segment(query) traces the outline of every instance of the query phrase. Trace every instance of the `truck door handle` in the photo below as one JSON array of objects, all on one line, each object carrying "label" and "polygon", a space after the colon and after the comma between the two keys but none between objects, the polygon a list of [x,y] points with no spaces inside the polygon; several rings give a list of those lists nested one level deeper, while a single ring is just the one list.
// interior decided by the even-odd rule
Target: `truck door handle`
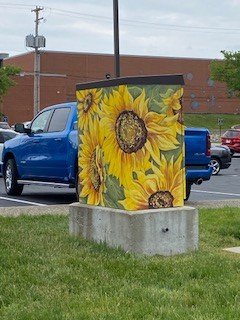
[{"label": "truck door handle", "polygon": [[63,139],[61,138],[55,138],[54,141],[61,141]]},{"label": "truck door handle", "polygon": [[39,140],[33,140],[33,143],[39,143],[41,141]]}]

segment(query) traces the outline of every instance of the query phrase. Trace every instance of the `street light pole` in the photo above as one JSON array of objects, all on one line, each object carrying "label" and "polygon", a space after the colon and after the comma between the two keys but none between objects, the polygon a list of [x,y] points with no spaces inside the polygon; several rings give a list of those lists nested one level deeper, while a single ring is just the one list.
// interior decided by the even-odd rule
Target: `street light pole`
[{"label": "street light pole", "polygon": [[113,0],[113,7],[114,25],[114,51],[115,69],[115,78],[120,77],[120,66],[119,47],[119,28],[118,9],[118,0]]}]

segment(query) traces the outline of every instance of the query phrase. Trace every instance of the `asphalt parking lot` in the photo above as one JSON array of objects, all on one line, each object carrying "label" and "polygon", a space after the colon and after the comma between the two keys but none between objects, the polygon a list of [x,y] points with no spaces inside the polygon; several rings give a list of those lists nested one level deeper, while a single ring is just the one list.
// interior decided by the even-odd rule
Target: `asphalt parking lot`
[{"label": "asphalt parking lot", "polygon": [[219,174],[211,177],[210,181],[204,182],[200,186],[193,185],[191,194],[188,201],[193,201],[218,200],[225,200],[240,199],[240,154],[238,154],[232,158],[232,162],[231,166],[227,169],[221,170]]},{"label": "asphalt parking lot", "polygon": [[[186,204],[193,202],[209,201],[214,200],[227,200],[240,199],[240,153],[232,158],[232,164],[229,169],[221,170],[217,176],[212,176],[210,181],[204,182],[200,186],[193,185],[191,194],[189,200]],[[44,206],[66,204],[76,202],[75,193],[74,189],[62,189],[49,187],[25,186],[22,196],[14,197],[7,196],[5,192],[3,178],[0,178],[0,207],[27,206]]]}]

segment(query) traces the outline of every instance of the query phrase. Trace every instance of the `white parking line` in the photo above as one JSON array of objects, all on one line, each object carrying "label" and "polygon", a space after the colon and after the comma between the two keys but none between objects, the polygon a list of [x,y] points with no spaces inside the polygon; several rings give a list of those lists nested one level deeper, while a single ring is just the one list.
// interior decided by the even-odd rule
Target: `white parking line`
[{"label": "white parking line", "polygon": [[192,190],[192,192],[203,193],[217,194],[220,195],[235,196],[239,196],[240,198],[240,194],[231,193],[217,192],[210,191],[198,190]]},{"label": "white parking line", "polygon": [[239,177],[239,175],[235,174],[229,174],[226,176],[231,177]]},{"label": "white parking line", "polygon": [[39,203],[33,202],[22,200],[20,200],[12,198],[4,197],[0,197],[0,199],[8,201],[16,202],[21,203],[30,204],[38,206],[46,206],[46,204]]}]

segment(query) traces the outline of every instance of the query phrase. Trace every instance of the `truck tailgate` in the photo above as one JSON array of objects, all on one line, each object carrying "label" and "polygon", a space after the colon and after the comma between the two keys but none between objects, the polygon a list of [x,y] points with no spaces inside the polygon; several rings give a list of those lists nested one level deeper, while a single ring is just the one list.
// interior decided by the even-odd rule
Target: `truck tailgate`
[{"label": "truck tailgate", "polygon": [[185,161],[186,167],[192,167],[192,169],[198,169],[196,168],[202,169],[206,168],[210,162],[211,157],[210,156],[210,145],[208,146],[209,135],[209,131],[207,129],[197,128],[188,128],[186,129],[185,130]]}]

